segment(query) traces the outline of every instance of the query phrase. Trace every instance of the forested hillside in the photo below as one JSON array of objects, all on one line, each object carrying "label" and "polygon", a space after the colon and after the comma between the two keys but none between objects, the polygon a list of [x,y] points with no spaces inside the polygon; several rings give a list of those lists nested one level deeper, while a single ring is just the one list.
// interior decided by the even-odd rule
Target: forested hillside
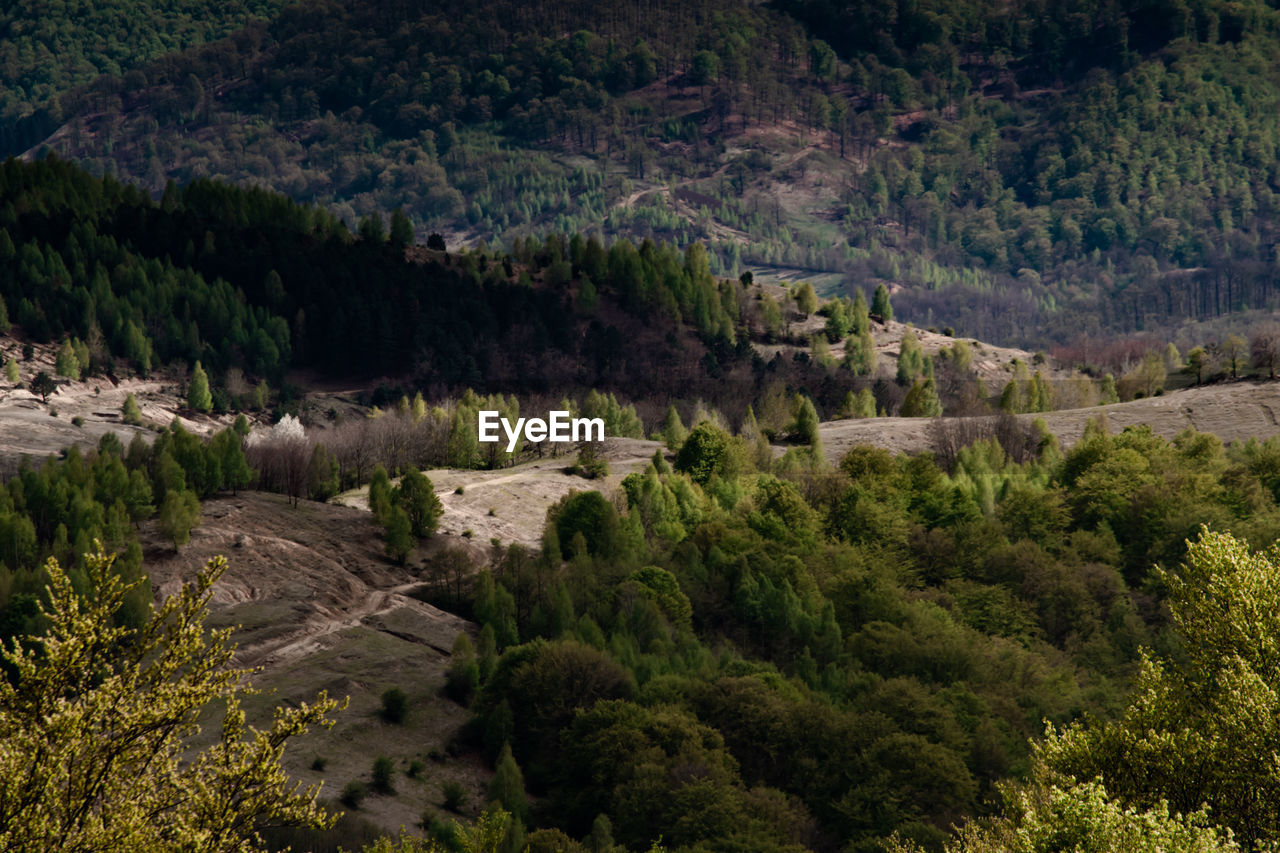
[{"label": "forested hillside", "polygon": [[627,5],[478,3],[429,6],[369,0],[354,4],[300,3],[219,43],[165,56],[130,74],[103,78],[62,98],[62,126],[48,144],[160,190],[168,178],[228,177],[327,205],[348,220],[402,206],[418,229],[491,242],[551,229],[711,243],[712,270],[732,275],[745,263],[803,267],[862,284],[878,279],[903,287],[899,311],[918,322],[944,316],[966,334],[1025,344],[1155,328],[1268,305],[1273,300],[1278,72],[1276,12],[1263,2],[942,4],[782,3],[775,9],[739,2]]},{"label": "forested hillside", "polygon": [[[1175,567],[1201,522],[1264,543],[1279,534],[1275,487],[1276,442],[1234,445],[1188,431],[1170,443],[1138,428],[1111,437],[1095,426],[1067,455],[1047,446],[1032,460],[1018,465],[990,438],[971,445],[944,471],[927,455],[908,457],[856,446],[834,468],[770,465],[751,454],[750,443],[702,422],[682,443],[671,468],[663,459],[623,481],[624,508],[591,491],[572,495],[550,511],[541,551],[506,548],[477,582],[473,612],[484,627],[477,651],[456,652],[450,689],[478,712],[471,741],[504,773],[518,768],[538,804],[528,805],[520,788],[491,788],[503,806],[534,826],[555,827],[591,845],[603,814],[617,842],[642,850],[658,835],[676,849],[879,851],[893,832],[937,850],[953,822],[990,811],[996,782],[1027,772],[1029,743],[1045,723],[1089,713],[1106,720],[1119,710],[1142,645],[1177,656],[1162,604]],[[1048,831],[1078,839],[1072,817],[1059,817]],[[1114,768],[1107,757],[1079,756],[1076,764]],[[1030,846],[981,849],[1051,850]]]}]

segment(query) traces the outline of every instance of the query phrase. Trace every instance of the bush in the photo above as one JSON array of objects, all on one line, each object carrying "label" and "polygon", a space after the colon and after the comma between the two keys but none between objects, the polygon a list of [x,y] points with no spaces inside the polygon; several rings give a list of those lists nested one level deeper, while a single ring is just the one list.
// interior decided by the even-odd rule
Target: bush
[{"label": "bush", "polygon": [[425,763],[418,759],[414,759],[410,763],[406,773],[407,777],[417,779],[425,769]]},{"label": "bush", "polygon": [[393,783],[394,771],[394,763],[389,757],[380,756],[373,762],[372,775],[372,788],[380,794],[392,794],[396,792]]},{"label": "bush", "polygon": [[443,802],[444,808],[452,812],[459,813],[465,801],[465,792],[463,787],[458,781],[449,781],[442,784]]},{"label": "bush", "polygon": [[72,419],[72,424],[77,427],[82,427],[84,424],[84,417],[76,415]]},{"label": "bush", "polygon": [[381,715],[385,721],[395,724],[402,724],[407,714],[407,697],[403,690],[396,686],[385,691],[381,698],[382,704]]},{"label": "bush", "polygon": [[318,772],[323,772],[327,766],[327,758],[320,756],[316,756],[313,760],[311,767],[312,770]]},{"label": "bush", "polygon": [[339,800],[342,805],[350,809],[355,810],[359,809],[366,793],[366,789],[364,784],[355,780],[351,780],[344,788]]}]

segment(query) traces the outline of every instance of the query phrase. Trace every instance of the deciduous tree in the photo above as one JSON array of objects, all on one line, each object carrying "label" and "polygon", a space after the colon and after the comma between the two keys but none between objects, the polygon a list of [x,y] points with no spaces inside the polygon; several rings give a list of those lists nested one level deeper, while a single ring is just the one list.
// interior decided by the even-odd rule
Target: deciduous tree
[{"label": "deciduous tree", "polygon": [[[159,606],[140,629],[120,627],[115,617],[132,589],[112,567],[113,558],[100,552],[86,555],[83,568],[93,593],[82,598],[56,560],[47,562],[48,592],[38,605],[48,628],[41,637],[23,638],[0,651],[9,676],[0,680],[0,849],[34,852],[76,850],[200,850],[215,853],[250,853],[265,849],[256,829],[264,819],[326,827],[335,819],[316,806],[317,786],[299,791],[279,764],[287,743],[313,725],[328,725],[337,703],[321,693],[315,702],[279,709],[265,731],[248,725],[240,703],[250,671],[231,666],[230,630],[206,631],[204,624],[215,581],[226,571],[226,561],[215,557],[180,593]],[[201,712],[216,704],[220,717],[211,746],[194,747]]]}]

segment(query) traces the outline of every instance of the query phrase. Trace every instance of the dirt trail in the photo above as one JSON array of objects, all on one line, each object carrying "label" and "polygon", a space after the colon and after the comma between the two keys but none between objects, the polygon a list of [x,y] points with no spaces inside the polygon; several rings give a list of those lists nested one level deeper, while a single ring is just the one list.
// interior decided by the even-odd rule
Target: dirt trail
[{"label": "dirt trail", "polygon": [[192,542],[176,555],[170,547],[153,546],[146,558],[155,591],[161,597],[173,594],[207,559],[220,554],[228,557],[229,569],[213,590],[213,624],[238,626],[236,660],[243,665],[276,669],[341,644],[352,630],[384,631],[447,656],[457,633],[465,629],[466,621],[407,596],[422,584],[413,566],[399,567],[386,560],[368,514],[346,507],[305,502],[295,509],[281,496],[245,492],[238,496],[205,502],[200,526],[193,531]]}]

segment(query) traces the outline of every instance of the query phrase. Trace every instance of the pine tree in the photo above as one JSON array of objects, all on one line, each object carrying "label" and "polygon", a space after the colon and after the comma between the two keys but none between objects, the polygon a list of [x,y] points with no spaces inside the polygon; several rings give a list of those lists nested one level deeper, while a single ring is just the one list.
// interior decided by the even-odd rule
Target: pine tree
[{"label": "pine tree", "polygon": [[797,395],[795,402],[795,435],[799,440],[813,448],[815,452],[819,452],[821,447],[821,441],[819,433],[819,418],[812,402],[807,396]]},{"label": "pine tree", "polygon": [[128,393],[122,406],[122,419],[126,424],[137,425],[141,425],[142,421],[141,416],[141,412],[134,393]]},{"label": "pine tree", "polygon": [[56,357],[55,374],[77,381],[80,377],[81,366],[76,356],[74,345],[71,340],[67,338],[59,349]]},{"label": "pine tree", "polygon": [[870,309],[870,313],[881,317],[885,323],[893,319],[893,310],[888,289],[884,284],[879,284],[876,289],[873,296],[873,300]]},{"label": "pine tree", "polygon": [[7,381],[11,384],[18,385],[20,381],[19,367],[15,358],[10,356],[6,362],[5,367],[5,373]]},{"label": "pine tree", "polygon": [[876,401],[872,391],[868,388],[863,388],[858,392],[854,417],[859,418],[874,418],[876,415]]},{"label": "pine tree", "polygon": [[443,511],[441,502],[436,495],[430,479],[416,468],[411,468],[403,475],[394,495],[394,500],[406,513],[410,521],[413,534],[418,537],[427,537],[434,534]]},{"label": "pine tree", "polygon": [[390,227],[390,242],[393,247],[403,250],[414,243],[414,230],[411,222],[401,208],[397,207],[392,213]]},{"label": "pine tree", "polygon": [[937,395],[933,379],[925,379],[916,382],[908,392],[903,401],[900,412],[900,417],[939,417],[942,413],[942,407]]},{"label": "pine tree", "polygon": [[189,408],[202,412],[209,412],[212,407],[212,398],[208,378],[199,360],[196,360],[189,386],[187,400]]},{"label": "pine tree", "polygon": [[166,538],[173,542],[176,550],[190,541],[190,530],[198,524],[200,515],[200,504],[194,492],[185,490],[171,489],[166,494],[159,513],[158,520],[161,531]]},{"label": "pine tree", "polygon": [[412,524],[408,515],[401,507],[392,505],[387,512],[386,517],[384,540],[387,555],[402,565],[406,563],[409,556],[416,544],[416,540],[413,534]]},{"label": "pine tree", "polygon": [[489,801],[498,803],[504,809],[517,818],[524,819],[528,812],[528,803],[524,788],[523,775],[514,758],[509,744],[504,744],[497,763],[495,775],[489,786],[488,793]]},{"label": "pine tree", "polygon": [[668,408],[661,430],[661,438],[669,449],[677,452],[688,436],[688,431],[682,421],[678,411],[673,403]]}]

